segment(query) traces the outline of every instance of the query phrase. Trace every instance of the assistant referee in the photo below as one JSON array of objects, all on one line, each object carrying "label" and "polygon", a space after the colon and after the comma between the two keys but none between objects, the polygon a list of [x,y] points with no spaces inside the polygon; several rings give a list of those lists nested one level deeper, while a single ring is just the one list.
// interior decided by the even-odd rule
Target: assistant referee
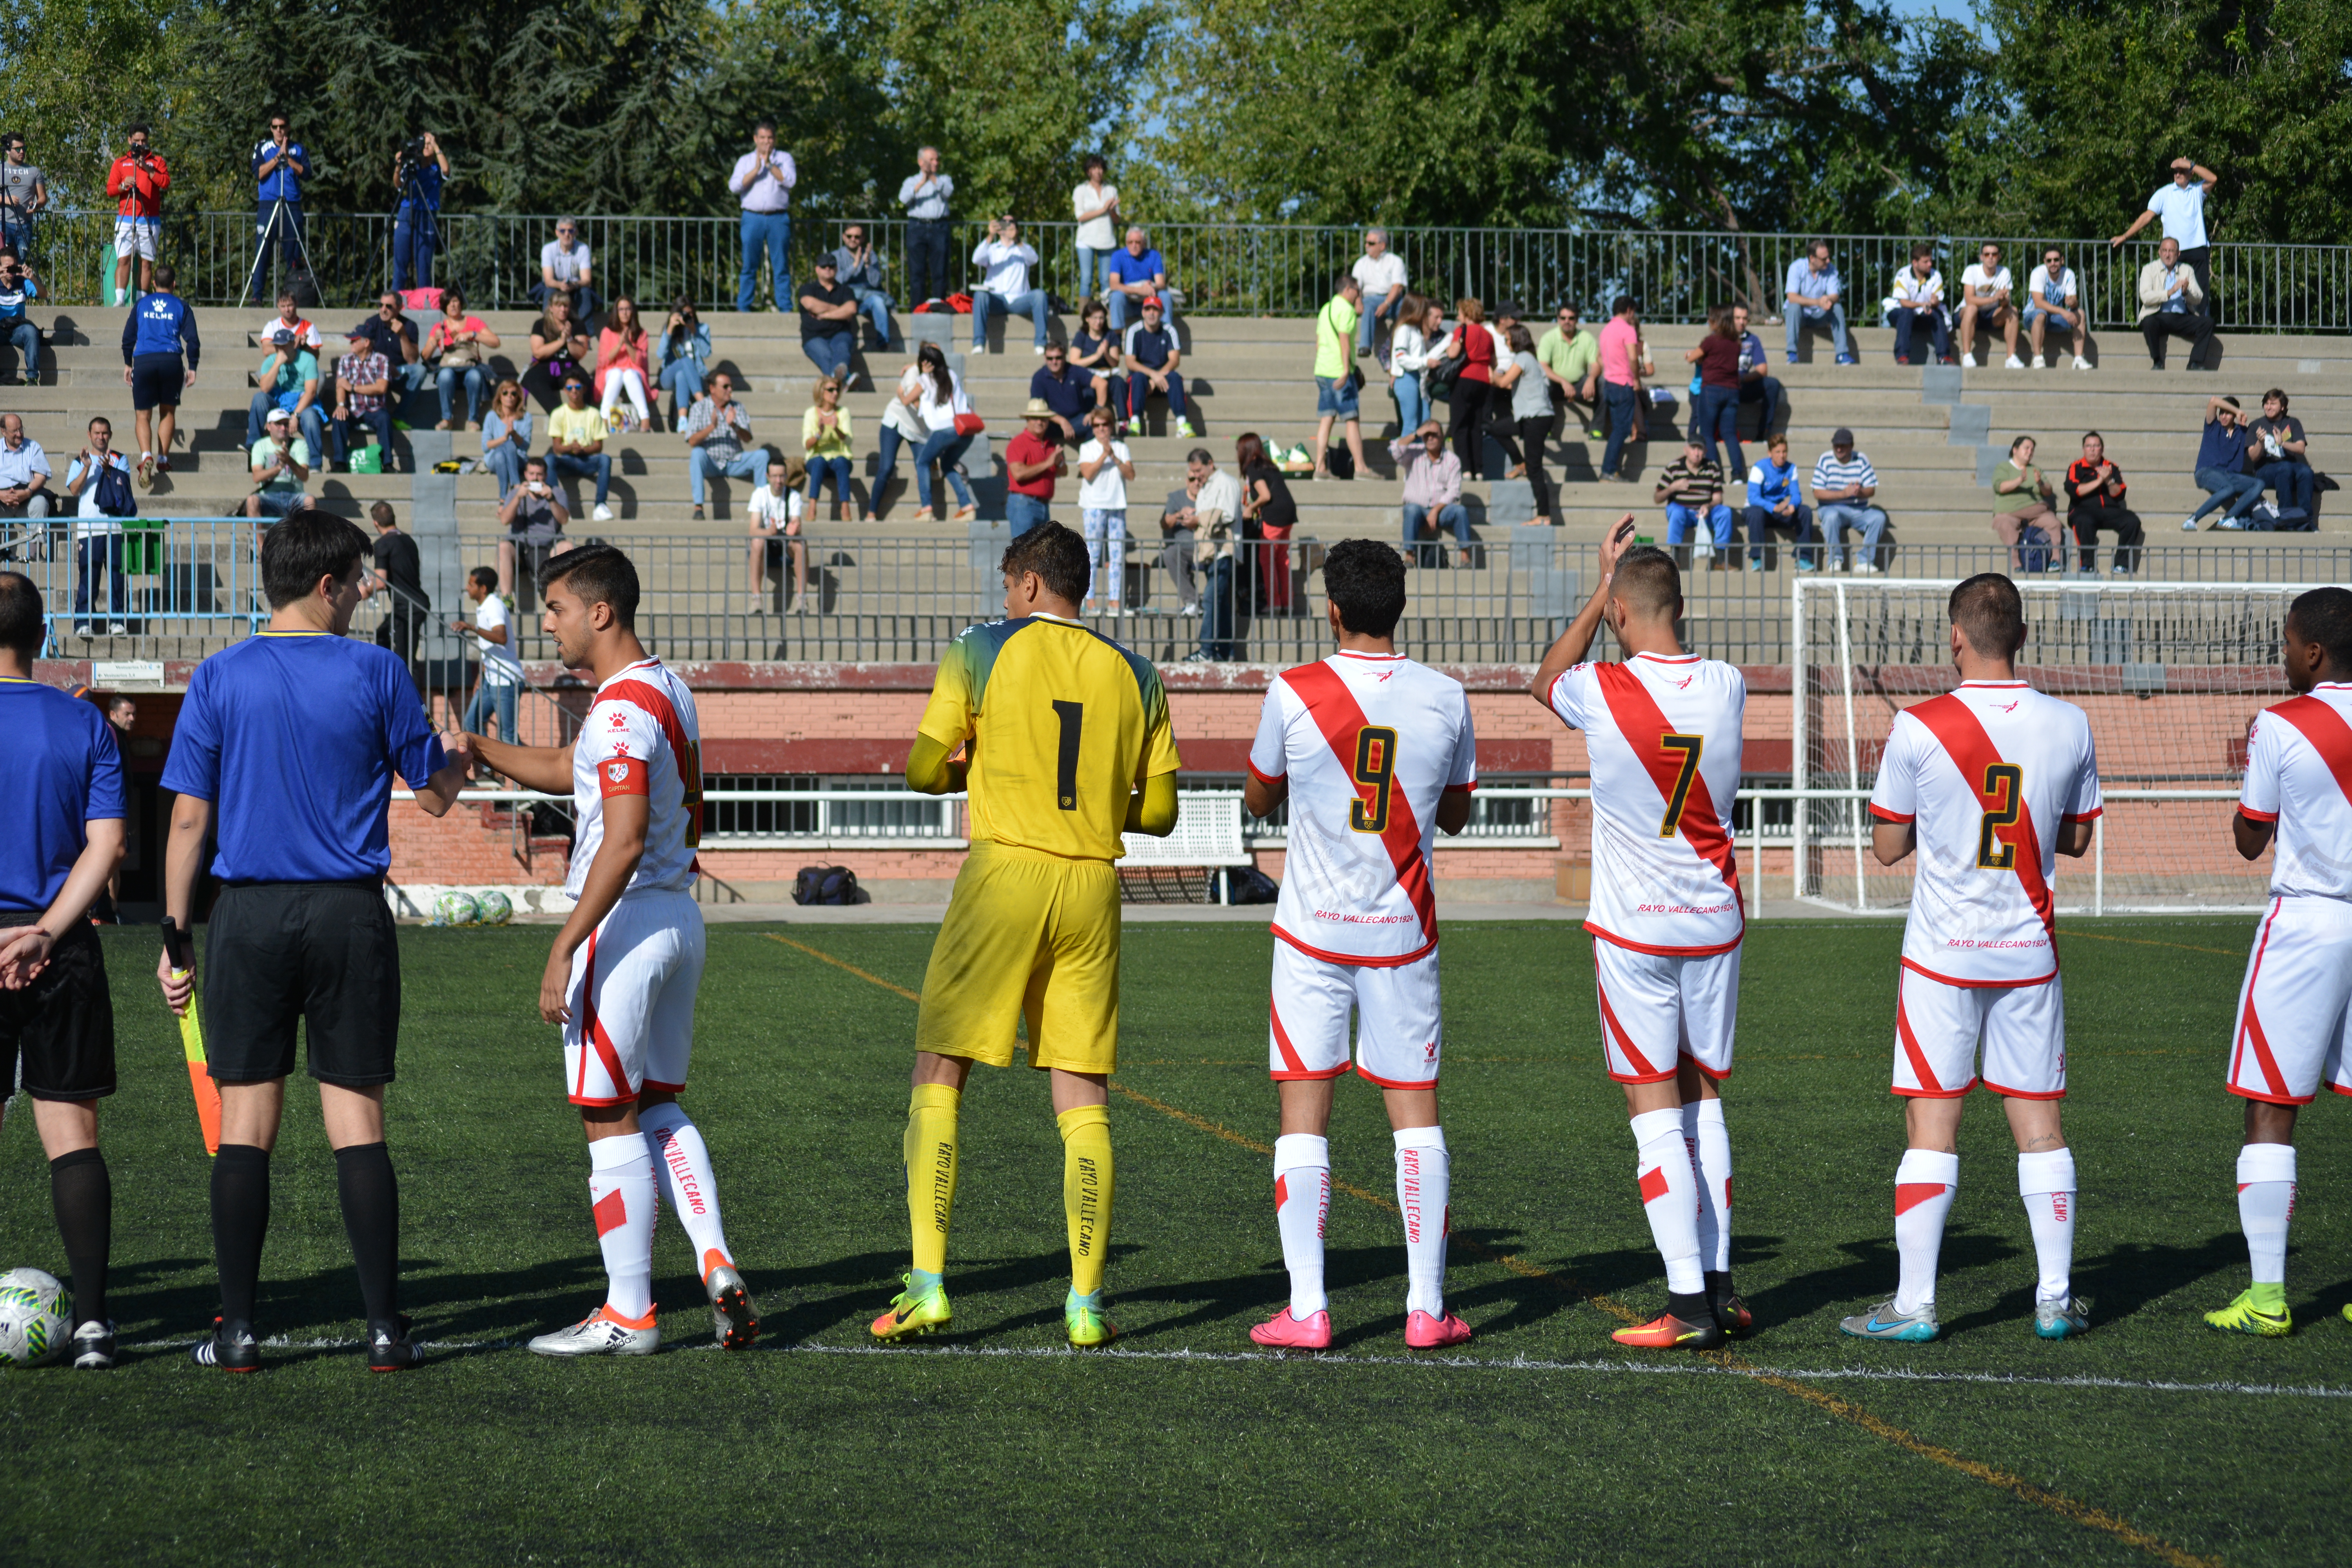
[{"label": "assistant referee", "polygon": [[[211,1204],[222,1309],[213,1332],[193,1349],[197,1363],[243,1373],[259,1366],[254,1305],[269,1210],[269,1163],[295,1056],[297,1021],[306,1024],[309,1072],[319,1080],[324,1129],[336,1152],[341,1205],[365,1302],[370,1370],[401,1370],[419,1359],[397,1305],[398,1194],[383,1133],[384,1086],[394,1079],[401,980],[396,931],[382,889],[389,863],[387,811],[395,774],[415,790],[417,806],[436,818],[449,810],[473,763],[462,740],[446,751],[428,725],[404,663],[390,651],[348,638],[369,542],[351,521],[305,508],[272,527],[261,550],[261,577],[273,614],[266,630],[205,659],[192,675],[161,786],[176,795],[165,862],[165,913],[185,929],[207,833],[217,840],[211,869],[221,883],[203,960],[209,1070],[221,1089],[221,1146],[212,1172]],[[173,979],[168,952],[156,968],[168,1005],[182,1013],[193,996],[194,978]]]},{"label": "assistant referee", "polygon": [[8,803],[10,826],[0,837],[0,1096],[19,1082],[33,1102],[36,1125],[49,1165],[53,1205],[71,1274],[74,1300],[73,1365],[85,1370],[111,1367],[116,1348],[106,1298],[111,1202],[110,1173],[98,1147],[97,1100],[116,1090],[112,1015],[101,950],[85,914],[122,858],[125,838],[122,770],[111,727],[93,706],[33,679],[33,662],[44,640],[43,599],[27,576],[0,572],[0,799]]}]

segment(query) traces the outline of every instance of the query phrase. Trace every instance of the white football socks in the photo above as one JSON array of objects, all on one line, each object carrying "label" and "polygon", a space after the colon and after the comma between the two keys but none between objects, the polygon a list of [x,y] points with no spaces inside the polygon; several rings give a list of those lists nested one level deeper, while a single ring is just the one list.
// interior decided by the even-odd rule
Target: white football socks
[{"label": "white football socks", "polygon": [[1956,1153],[1907,1148],[1895,1175],[1895,1234],[1899,1257],[1899,1278],[1893,1306],[1898,1314],[1908,1314],[1934,1302],[1938,1254],[1944,1229],[1957,1190],[1958,1161]]},{"label": "white football socks", "polygon": [[1681,1114],[1684,1138],[1698,1173],[1699,1204],[1696,1226],[1703,1271],[1716,1273],[1729,1272],[1731,1152],[1721,1100],[1703,1099],[1684,1104]]},{"label": "white football socks", "polygon": [[2065,1300],[2069,1292],[2077,1204],[2076,1173],[2072,1150],[2063,1148],[2055,1151],[2021,1153],[2018,1157],[2020,1192],[2029,1218],[2038,1259],[2037,1303]]},{"label": "white football socks", "polygon": [[2296,1152],[2293,1144],[2254,1143],[2242,1146],[2237,1161],[2238,1197],[2242,1226],[2249,1248],[2252,1281],[2257,1284],[2284,1284],[2287,1236],[2294,1205],[2296,1175]]},{"label": "white football socks", "polygon": [[592,1171],[588,1184],[600,1246],[609,1280],[607,1304],[614,1314],[635,1321],[643,1319],[651,1310],[652,1241],[656,1209],[656,1178],[648,1141],[643,1131],[593,1141],[589,1145]]},{"label": "white football socks", "polygon": [[1664,1266],[1669,1292],[1681,1295],[1700,1294],[1704,1284],[1698,1229],[1698,1180],[1683,1131],[1683,1110],[1664,1109],[1631,1117],[1631,1128],[1637,1145],[1637,1180],[1648,1221]]},{"label": "white football socks", "polygon": [[1325,1229],[1329,1204],[1330,1184],[1327,1137],[1287,1133],[1277,1138],[1274,1159],[1275,1188],[1278,1226],[1285,1264],[1290,1278],[1290,1311],[1293,1318],[1302,1320],[1328,1308],[1325,1284]]},{"label": "white football socks", "polygon": [[639,1120],[649,1144],[662,1194],[677,1215],[693,1248],[698,1274],[706,1279],[714,1266],[733,1263],[725,1237],[714,1173],[706,1143],[696,1125],[675,1102],[662,1102],[642,1113]]},{"label": "white football socks", "polygon": [[1441,1126],[1401,1130],[1393,1132],[1398,1202],[1403,1216],[1408,1267],[1407,1312],[1420,1310],[1440,1319],[1444,1315],[1443,1288],[1450,1215],[1450,1161]]}]

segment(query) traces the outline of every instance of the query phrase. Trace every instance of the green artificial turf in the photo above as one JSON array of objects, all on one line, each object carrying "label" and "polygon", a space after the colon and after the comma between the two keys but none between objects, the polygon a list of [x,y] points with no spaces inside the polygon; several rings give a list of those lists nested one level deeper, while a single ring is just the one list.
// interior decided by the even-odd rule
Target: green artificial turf
[{"label": "green artificial turf", "polygon": [[[2031,1335],[2033,1255],[1997,1100],[1971,1102],[1938,1299],[1947,1338],[1925,1347],[1846,1342],[1833,1324],[1889,1293],[1900,1106],[1887,1095],[1897,924],[1761,923],[1746,945],[1738,1068],[1726,1091],[1735,1156],[1736,1272],[1759,1328],[1728,1360],[1623,1352],[1609,1331],[1664,1305],[1620,1090],[1601,1076],[1589,939],[1566,924],[1456,924],[1446,934],[1444,1110],[1453,1161],[1451,1298],[1478,1338],[1435,1363],[1402,1347],[1403,1254],[1394,1215],[1342,1190],[1329,1214],[1334,1352],[1288,1361],[1256,1353],[1244,1331],[1287,1298],[1270,1201],[1274,1094],[1264,1074],[1268,936],[1250,925],[1131,926],[1126,937],[1111,1289],[1122,1354],[1063,1350],[1061,1152],[1042,1082],[1025,1068],[973,1075],[950,1267],[954,1331],[909,1349],[872,1350],[866,1329],[907,1263],[900,1150],[915,1005],[748,926],[711,927],[689,1106],[713,1151],[731,1245],[765,1311],[761,1349],[717,1352],[682,1235],[667,1219],[656,1248],[665,1350],[651,1360],[562,1364],[530,1356],[520,1342],[593,1308],[603,1284],[557,1041],[533,1007],[548,930],[403,931],[406,1006],[389,1136],[403,1184],[404,1301],[436,1352],[417,1373],[371,1377],[315,1094],[291,1095],[261,1293],[266,1371],[239,1379],[194,1367],[184,1351],[215,1310],[205,1157],[145,933],[109,931],[124,1088],[101,1114],[116,1196],[112,1303],[128,1354],[113,1373],[6,1372],[0,1404],[22,1461],[0,1483],[0,1558],[104,1563],[2340,1563],[2352,1554],[2342,1443],[2352,1412],[2352,1141],[2332,1096],[2305,1117],[2288,1292],[2299,1332],[2275,1342],[2218,1335],[2199,1321],[2245,1282],[2232,1188],[2240,1110],[2220,1083],[2250,920],[2076,921],[2065,942],[2071,1095],[2063,1114],[2082,1179],[2076,1288],[2095,1301],[2093,1332],[2057,1345]],[[0,1137],[0,1263],[65,1271],[32,1120],[20,1100]],[[793,925],[781,932],[901,988],[919,988],[933,932],[922,927]],[[1337,1181],[1392,1199],[1393,1167],[1377,1090],[1343,1084],[1331,1139]]]}]

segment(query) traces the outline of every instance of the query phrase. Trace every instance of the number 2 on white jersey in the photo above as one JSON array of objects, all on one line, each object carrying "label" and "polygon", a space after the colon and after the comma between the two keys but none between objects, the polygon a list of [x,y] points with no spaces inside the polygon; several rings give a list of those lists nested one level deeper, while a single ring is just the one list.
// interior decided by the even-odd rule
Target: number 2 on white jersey
[{"label": "number 2 on white jersey", "polygon": [[1989,805],[1982,815],[1976,863],[1980,869],[2010,870],[2015,867],[2016,844],[2000,839],[1995,829],[2015,824],[2021,811],[2021,768],[2015,763],[2000,763],[1986,765],[1979,797],[1998,804]]}]

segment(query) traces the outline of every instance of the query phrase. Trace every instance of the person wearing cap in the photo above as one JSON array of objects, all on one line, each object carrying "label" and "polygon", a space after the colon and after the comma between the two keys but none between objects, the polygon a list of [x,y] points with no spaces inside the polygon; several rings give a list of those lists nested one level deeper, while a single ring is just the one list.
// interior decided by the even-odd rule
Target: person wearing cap
[{"label": "person wearing cap", "polygon": [[319,374],[317,358],[301,333],[301,322],[290,326],[276,320],[265,342],[270,349],[256,371],[257,390],[250,401],[245,443],[247,447],[263,438],[268,415],[272,408],[286,410],[314,452],[323,451],[327,445],[325,415],[318,405]]},{"label": "person wearing cap", "polygon": [[1658,475],[1653,501],[1663,504],[1668,521],[1668,543],[1675,548],[1689,545],[1693,530],[1703,523],[1710,537],[1690,553],[1709,558],[1711,569],[1737,569],[1739,564],[1733,547],[1733,519],[1725,496],[1724,469],[1696,434],[1687,436],[1682,454]]},{"label": "person wearing cap", "polygon": [[1403,535],[1409,557],[1424,565],[1436,566],[1441,556],[1437,546],[1422,544],[1424,535],[1433,538],[1450,529],[1460,545],[1467,547],[1472,542],[1467,513],[1461,502],[1463,472],[1458,457],[1448,447],[1443,428],[1433,420],[1391,444],[1390,452],[1403,474],[1402,503]]},{"label": "person wearing cap", "polygon": [[1018,220],[1010,215],[989,220],[988,237],[975,247],[971,260],[983,269],[983,281],[972,294],[972,354],[987,353],[987,324],[992,311],[1028,317],[1034,325],[1033,354],[1043,357],[1052,308],[1046,291],[1032,287],[1032,279],[1038,263],[1037,251],[1021,240]]},{"label": "person wearing cap", "polygon": [[255,487],[243,502],[243,514],[249,519],[281,520],[305,503],[305,486],[315,455],[303,437],[294,434],[295,423],[289,410],[272,406],[264,416],[265,433],[250,448],[249,468]]},{"label": "person wearing cap", "polygon": [[1886,512],[1870,503],[1878,486],[1877,475],[1866,457],[1856,450],[1852,429],[1841,426],[1832,433],[1832,448],[1816,461],[1811,479],[1820,530],[1829,542],[1827,567],[1832,571],[1843,570],[1845,532],[1852,528],[1862,534],[1862,548],[1852,552],[1852,571],[1865,574],[1878,574],[1880,544],[1888,521]]},{"label": "person wearing cap", "polygon": [[1042,397],[1032,397],[1024,408],[1024,427],[1009,441],[1005,455],[1007,479],[1006,514],[1013,538],[1050,520],[1049,509],[1054,497],[1056,477],[1067,471],[1054,406]]},{"label": "person wearing cap", "polygon": [[597,408],[587,401],[587,378],[575,369],[561,383],[562,405],[548,416],[550,471],[559,483],[563,476],[595,479],[593,521],[609,521],[614,517],[607,503],[613,460],[603,446],[612,433]]},{"label": "person wearing cap", "polygon": [[1148,399],[1155,390],[1164,395],[1180,438],[1195,438],[1199,435],[1186,413],[1184,381],[1178,369],[1182,358],[1173,327],[1163,323],[1162,301],[1155,297],[1143,300],[1141,320],[1127,328],[1121,344],[1127,401],[1127,432],[1138,436],[1144,434],[1143,416]]},{"label": "person wearing cap", "polygon": [[836,254],[827,252],[814,259],[813,279],[802,287],[798,299],[802,341],[803,351],[824,376],[846,380],[855,344],[858,308],[855,291],[838,281]]},{"label": "person wearing cap", "polygon": [[348,333],[349,351],[337,361],[334,412],[330,430],[334,461],[346,463],[352,425],[364,425],[377,435],[385,473],[395,467],[392,437],[392,420],[386,403],[391,383],[391,369],[386,356],[374,346],[369,333],[358,325]]}]

